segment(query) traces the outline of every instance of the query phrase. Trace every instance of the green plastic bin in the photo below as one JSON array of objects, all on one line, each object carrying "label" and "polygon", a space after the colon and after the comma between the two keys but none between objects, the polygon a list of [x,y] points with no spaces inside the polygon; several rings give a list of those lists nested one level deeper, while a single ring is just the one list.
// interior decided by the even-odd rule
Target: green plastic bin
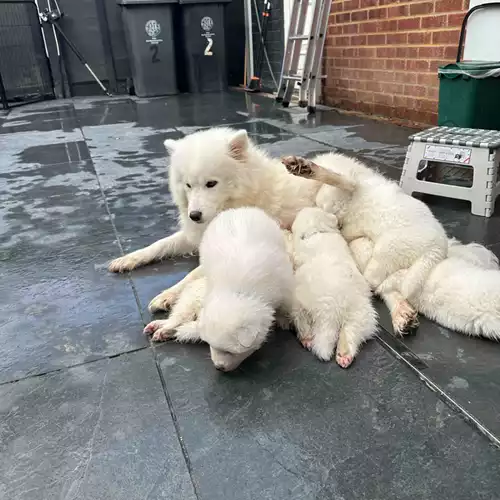
[{"label": "green plastic bin", "polygon": [[461,62],[439,67],[438,74],[440,80],[439,95],[438,125],[468,128],[474,128],[494,130],[500,130],[500,63],[486,63]]}]

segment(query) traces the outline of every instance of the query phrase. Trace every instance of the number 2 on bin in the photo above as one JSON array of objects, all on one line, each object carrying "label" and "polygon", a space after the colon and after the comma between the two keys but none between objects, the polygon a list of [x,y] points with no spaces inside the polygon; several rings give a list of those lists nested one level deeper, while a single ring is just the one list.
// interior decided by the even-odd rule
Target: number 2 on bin
[{"label": "number 2 on bin", "polygon": [[151,58],[152,63],[156,63],[160,62],[160,59],[158,57],[158,45],[155,44],[150,46],[150,49],[152,53],[152,60]]},{"label": "number 2 on bin", "polygon": [[207,56],[212,56],[213,54],[213,52],[211,50],[211,49],[213,45],[213,39],[209,37],[206,37],[207,43],[207,45],[204,51],[204,55]]}]

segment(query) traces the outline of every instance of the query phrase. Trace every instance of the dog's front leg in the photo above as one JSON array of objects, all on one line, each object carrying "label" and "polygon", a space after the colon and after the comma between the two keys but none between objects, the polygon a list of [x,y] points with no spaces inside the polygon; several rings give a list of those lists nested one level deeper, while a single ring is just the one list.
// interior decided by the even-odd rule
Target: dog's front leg
[{"label": "dog's front leg", "polygon": [[198,266],[180,281],[171,287],[165,290],[155,297],[152,300],[149,304],[148,309],[152,314],[159,311],[165,311],[175,303],[186,286],[196,280],[204,277],[204,275],[201,266]]},{"label": "dog's front leg", "polygon": [[194,244],[187,239],[183,231],[180,231],[172,235],[157,241],[149,246],[113,260],[108,267],[108,271],[121,273],[126,272],[169,257],[185,255],[195,252],[197,249]]}]

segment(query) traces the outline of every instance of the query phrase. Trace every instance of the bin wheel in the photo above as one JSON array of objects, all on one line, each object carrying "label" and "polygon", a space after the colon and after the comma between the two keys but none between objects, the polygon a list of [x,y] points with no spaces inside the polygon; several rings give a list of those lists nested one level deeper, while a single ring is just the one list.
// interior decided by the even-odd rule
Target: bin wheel
[{"label": "bin wheel", "polygon": [[290,103],[289,101],[282,101],[282,105],[284,108],[288,108]]},{"label": "bin wheel", "polygon": [[314,106],[308,106],[308,113],[313,114],[316,112],[316,107]]},{"label": "bin wheel", "polygon": [[298,103],[299,107],[303,108],[307,107],[307,101],[299,101]]},{"label": "bin wheel", "polygon": [[281,103],[283,100],[283,98],[281,97],[277,97],[275,98],[276,102]]}]

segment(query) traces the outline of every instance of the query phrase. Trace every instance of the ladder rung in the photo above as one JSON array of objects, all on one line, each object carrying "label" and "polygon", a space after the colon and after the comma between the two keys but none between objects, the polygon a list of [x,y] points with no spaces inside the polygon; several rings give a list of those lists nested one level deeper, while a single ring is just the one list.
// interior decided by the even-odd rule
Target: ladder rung
[{"label": "ladder rung", "polygon": [[311,36],[303,35],[296,35],[288,37],[290,38],[288,39],[292,40],[308,40],[310,37]]},{"label": "ladder rung", "polygon": [[289,75],[291,76],[283,76],[283,79],[287,80],[302,81],[303,79],[302,77],[294,75]]}]

